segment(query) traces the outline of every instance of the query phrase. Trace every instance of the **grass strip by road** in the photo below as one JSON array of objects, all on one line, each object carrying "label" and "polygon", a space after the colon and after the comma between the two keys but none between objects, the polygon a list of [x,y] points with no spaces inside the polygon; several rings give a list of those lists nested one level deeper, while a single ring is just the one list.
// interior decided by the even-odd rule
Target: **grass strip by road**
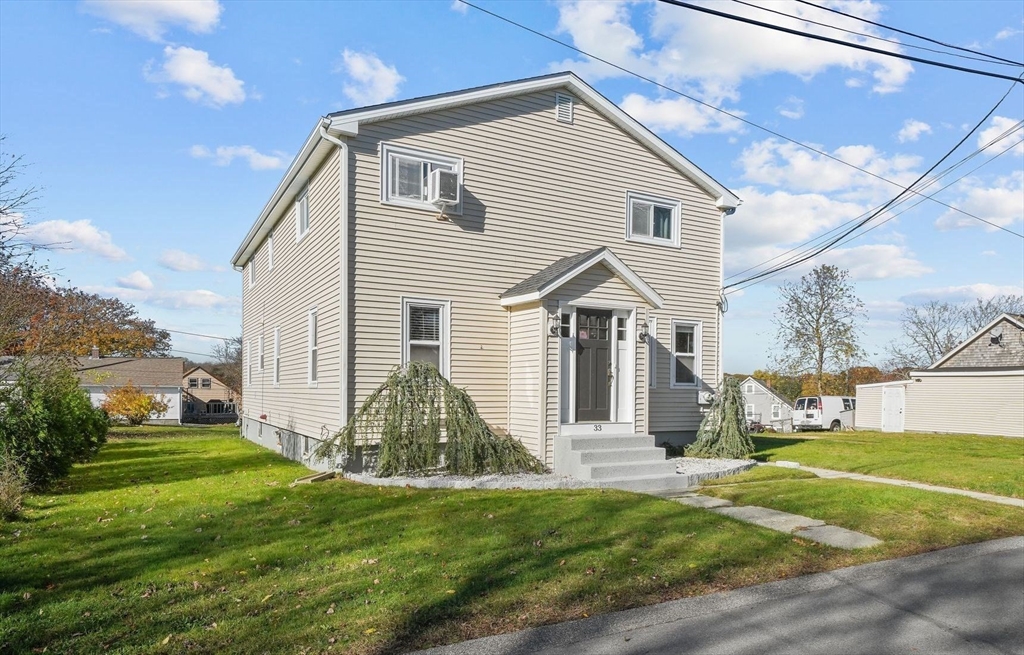
[{"label": "grass strip by road", "polygon": [[[885,546],[855,553],[824,547],[662,499],[614,491],[455,491],[371,487],[340,480],[288,488],[306,469],[237,437],[232,428],[166,429],[120,431],[92,463],[76,467],[61,487],[29,498],[26,518],[0,526],[0,652],[109,653],[398,652],[953,545],[1007,536],[1020,532],[1019,510],[943,496],[943,506],[962,506],[956,530],[944,527],[942,513],[917,491],[895,488],[883,490],[892,497]],[[738,493],[762,485],[852,485],[845,481],[796,480],[721,487],[722,493]],[[854,496],[827,495],[834,503],[856,505]],[[826,508],[820,504],[791,510],[810,515]]]},{"label": "grass strip by road", "polygon": [[810,438],[800,435],[755,435],[755,458],[764,461],[790,460],[802,465],[879,476],[1020,498],[1024,498],[1024,440],[1017,438],[968,435],[938,435],[934,434],[859,432],[822,433]]}]

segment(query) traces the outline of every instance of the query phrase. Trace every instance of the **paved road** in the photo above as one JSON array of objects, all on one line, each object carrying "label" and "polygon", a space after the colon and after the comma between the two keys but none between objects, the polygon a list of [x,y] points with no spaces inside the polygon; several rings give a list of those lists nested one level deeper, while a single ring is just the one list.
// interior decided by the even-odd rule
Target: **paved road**
[{"label": "paved road", "polygon": [[845,655],[903,653],[994,653],[1024,655],[1024,537],[1014,537],[901,559],[860,566],[696,598],[682,600],[423,651],[435,655],[587,654],[672,655],[679,653],[725,654],[814,653]]}]

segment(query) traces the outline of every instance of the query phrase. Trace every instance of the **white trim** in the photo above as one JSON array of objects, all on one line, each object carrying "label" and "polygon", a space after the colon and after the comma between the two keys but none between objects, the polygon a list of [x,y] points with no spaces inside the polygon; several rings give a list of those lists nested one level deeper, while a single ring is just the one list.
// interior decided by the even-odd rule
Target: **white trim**
[{"label": "white trim", "polygon": [[754,418],[755,410],[755,405],[752,403],[745,403],[745,418],[749,420]]},{"label": "white trim", "polygon": [[407,307],[412,306],[438,307],[441,311],[440,322],[441,331],[439,360],[441,365],[440,371],[443,376],[450,380],[451,322],[451,300],[445,299],[431,299],[400,296],[401,324],[401,365],[406,365],[409,361],[409,349]]},{"label": "white trim", "polygon": [[[565,124],[574,124],[574,111],[575,99],[570,95],[555,92],[555,113],[556,121]],[[563,120],[561,111],[563,103],[568,103],[568,115],[566,120]]]},{"label": "white trim", "polygon": [[[667,247],[681,248],[681,201],[644,192],[625,191],[625,240],[627,241]],[[636,235],[632,234],[632,206],[634,201],[646,203],[652,206],[652,212],[650,217],[652,236]],[[672,214],[672,236],[668,239],[653,237],[654,222],[653,206],[658,206],[671,208]]]},{"label": "white trim", "polygon": [[[308,193],[308,183],[295,198],[295,225],[296,243],[301,242],[310,231],[312,223],[310,215]],[[302,222],[303,214],[305,214],[306,222],[305,230],[302,229]]]},{"label": "white trim", "polygon": [[[974,371],[952,370],[935,370],[913,371],[909,374],[911,378],[916,377],[994,377],[1020,376],[1024,375],[1024,368],[1019,369],[999,370],[978,370]],[[857,385],[860,386],[868,386],[866,385]]]},{"label": "white trim", "polygon": [[[435,213],[439,211],[438,207],[426,201],[418,201],[406,198],[396,197],[391,197],[390,181],[391,177],[391,162],[392,156],[398,156],[430,163],[440,164],[453,167],[454,171],[458,174],[460,188],[463,184],[464,159],[460,157],[433,152],[405,146],[389,142],[381,142],[379,151],[381,171],[380,182],[380,200],[382,204],[398,206],[429,211]],[[447,214],[462,215],[462,203],[444,209]]]},{"label": "white trim", "polygon": [[[307,384],[311,387],[316,387],[318,383],[320,363],[319,354],[319,338],[318,329],[319,325],[317,308],[313,307],[307,311]],[[313,364],[313,359],[314,351],[316,354],[316,374],[314,377]]]},{"label": "white trim", "polygon": [[251,258],[248,264],[249,274],[249,289],[254,288],[256,283],[256,258],[255,253]]},{"label": "white trim", "polygon": [[265,350],[264,337],[262,334],[257,337],[257,346],[258,350],[257,355],[257,371],[260,373],[264,372],[265,368]]},{"label": "white trim", "polygon": [[268,263],[267,270],[272,272],[274,265],[274,232],[271,232],[268,236],[266,245],[268,257]]},{"label": "white trim", "polygon": [[658,344],[657,333],[658,317],[647,317],[648,329],[648,338],[647,340],[648,352],[647,356],[648,360],[648,385],[650,389],[657,389],[657,348]]},{"label": "white trim", "polygon": [[251,339],[246,339],[245,358],[245,386],[251,386],[252,382],[252,356]]},{"label": "white trim", "polygon": [[776,421],[782,419],[782,403],[771,403],[771,419],[769,420]]},{"label": "white trim", "polygon": [[[876,383],[862,384],[856,385],[855,389],[866,388],[872,388],[889,386],[900,385],[906,385],[913,384],[913,380],[900,380],[898,381],[892,381]],[[797,399],[801,398],[812,397],[810,396],[801,396]]]},{"label": "white trim", "polygon": [[1019,328],[1024,329],[1024,323],[1011,314],[1004,313],[959,345],[954,348],[934,363],[927,368],[930,369],[935,369],[939,366],[953,357],[1004,320],[1008,320]]},{"label": "white trim", "polygon": [[276,326],[273,330],[273,345],[272,366],[273,368],[272,381],[274,388],[279,387],[280,383],[281,362],[280,357],[280,328]]},{"label": "white trim", "polygon": [[[702,332],[702,321],[696,320],[672,318],[670,324],[671,328],[670,337],[670,389],[685,389],[700,388],[702,381],[702,351],[703,347]],[[677,325],[694,327],[694,369],[695,381],[691,383],[682,383],[676,382],[676,364],[675,360],[677,352],[675,342]]]},{"label": "white trim", "polygon": [[[559,425],[558,432],[558,436],[581,436],[585,435],[596,436],[620,436],[627,435],[631,436],[635,434],[635,428],[634,423],[630,422],[614,421],[590,421],[586,422],[568,424],[564,423]],[[595,430],[595,426],[601,426],[601,430]]]},{"label": "white trim", "polygon": [[[638,353],[636,346],[636,320],[639,310],[635,305],[606,301],[602,302],[594,301],[560,301],[558,307],[559,323],[561,313],[568,313],[570,317],[570,337],[557,337],[559,345],[558,357],[559,363],[558,380],[559,385],[568,383],[568,420],[563,422],[561,404],[558,409],[558,426],[573,425],[577,424],[576,409],[576,389],[577,375],[576,344],[574,336],[578,334],[577,323],[577,310],[585,309],[612,310],[612,319],[609,327],[611,336],[617,334],[617,318],[624,314],[627,321],[626,326],[627,354],[630,359],[625,374],[622,374],[622,363],[618,361],[618,348],[616,339],[612,338],[611,358],[613,369],[621,373],[614,378],[614,385],[610,397],[610,413],[611,421],[588,421],[586,425],[611,423],[632,425],[635,432],[636,418],[636,360]],[[627,385],[629,401],[628,406],[623,408],[618,407],[618,385],[622,377],[627,378],[622,383]],[[567,379],[563,378],[561,367],[562,347],[569,351]],[[561,403],[561,389],[557,397]],[[559,434],[565,434],[560,427]],[[621,416],[623,412],[629,416]]]},{"label": "white trim", "polygon": [[[502,298],[500,302],[503,307],[513,306],[542,299],[590,268],[599,263],[604,265],[608,268],[647,302],[656,308],[661,308],[665,300],[648,284],[613,253],[607,249],[603,250],[584,260],[557,278],[547,283],[535,292]],[[578,301],[583,305],[596,308],[605,308],[603,303],[595,301]],[[624,307],[620,304],[614,307]]]}]

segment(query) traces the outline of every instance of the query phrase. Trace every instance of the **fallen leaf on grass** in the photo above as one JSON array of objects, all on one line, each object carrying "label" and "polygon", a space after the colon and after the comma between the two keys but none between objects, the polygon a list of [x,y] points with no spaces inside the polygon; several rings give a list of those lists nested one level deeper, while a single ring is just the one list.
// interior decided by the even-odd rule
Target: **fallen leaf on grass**
[{"label": "fallen leaf on grass", "polygon": [[446,594],[454,594],[457,592],[453,589],[448,589],[450,590],[446,590]]},{"label": "fallen leaf on grass", "polygon": [[272,594],[267,594],[261,601],[261,603],[265,603],[268,600],[274,595]]},{"label": "fallen leaf on grass", "polygon": [[366,635],[370,635],[376,632],[376,629],[374,628],[370,628],[364,631],[365,636]]},{"label": "fallen leaf on grass", "polygon": [[161,645],[167,645],[169,642],[172,636],[172,634],[169,634],[166,638],[162,640]]}]

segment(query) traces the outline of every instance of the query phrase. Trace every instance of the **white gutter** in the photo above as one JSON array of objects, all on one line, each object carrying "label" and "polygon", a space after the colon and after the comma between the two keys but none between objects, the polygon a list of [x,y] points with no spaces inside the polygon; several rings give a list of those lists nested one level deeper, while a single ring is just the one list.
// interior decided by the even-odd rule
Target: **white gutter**
[{"label": "white gutter", "polygon": [[346,425],[349,418],[348,394],[349,388],[349,294],[349,221],[348,174],[349,152],[347,143],[329,134],[326,128],[331,122],[327,119],[323,119],[319,127],[319,134],[321,138],[337,146],[340,150],[339,183],[340,275],[340,369],[339,373],[340,383],[340,398],[339,429]]}]

